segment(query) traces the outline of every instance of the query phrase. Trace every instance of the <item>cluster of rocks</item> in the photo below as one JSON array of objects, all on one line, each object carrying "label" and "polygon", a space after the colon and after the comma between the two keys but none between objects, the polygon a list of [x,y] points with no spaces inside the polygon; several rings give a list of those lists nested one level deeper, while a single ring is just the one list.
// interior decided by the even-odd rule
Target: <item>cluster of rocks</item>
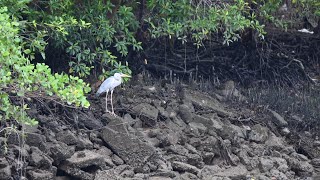
[{"label": "cluster of rocks", "polygon": [[[240,111],[228,110],[222,102],[228,96],[233,96],[245,98],[234,89],[226,89],[212,96],[185,88],[178,92],[175,88],[137,87],[127,91],[124,99],[117,101],[125,110],[123,116],[114,117],[108,114],[102,115],[104,99],[99,102],[92,102],[92,110],[72,111],[58,115],[34,113],[40,122],[39,126],[35,128],[26,128],[26,137],[16,134],[0,138],[1,145],[7,149],[1,148],[0,169],[0,179],[30,179],[34,180],[61,179],[105,180],[114,179],[141,179],[162,180],[169,179],[182,180],[197,179],[228,180],[253,179],[257,180],[278,179],[311,179],[315,174],[315,168],[320,167],[320,158],[314,153],[313,157],[307,156],[297,152],[294,147],[287,144],[283,137],[262,124],[252,122]],[[289,125],[281,116],[271,109],[270,123],[284,135],[290,134],[290,130],[283,131]],[[319,146],[314,145],[314,152],[319,152]],[[240,121],[242,116],[246,121]]]}]

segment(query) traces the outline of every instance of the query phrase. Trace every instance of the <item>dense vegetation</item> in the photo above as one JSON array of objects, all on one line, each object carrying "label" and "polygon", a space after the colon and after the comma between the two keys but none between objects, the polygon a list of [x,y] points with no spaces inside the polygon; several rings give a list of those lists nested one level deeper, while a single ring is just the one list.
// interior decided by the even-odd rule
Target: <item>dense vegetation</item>
[{"label": "dense vegetation", "polygon": [[196,50],[210,43],[216,43],[220,46],[227,46],[241,39],[250,31],[253,41],[263,41],[266,34],[265,25],[284,28],[290,27],[306,18],[313,20],[311,24],[317,25],[320,14],[320,3],[316,0],[294,0],[289,3],[295,12],[301,16],[290,16],[291,20],[281,18],[278,13],[284,3],[280,0],[259,0],[210,1],[206,0],[196,1],[178,0],[174,1],[152,0],[128,1],[114,0],[110,1],[100,0],[85,1],[79,0],[50,0],[46,1],[28,0],[0,0],[0,120],[27,124],[37,124],[36,120],[31,119],[26,115],[27,105],[26,101],[30,101],[34,98],[42,98],[54,101],[64,105],[73,105],[85,107],[90,107],[85,95],[90,92],[90,87],[80,78],[86,78],[94,74],[99,74],[101,79],[117,71],[131,74],[130,65],[135,63],[130,57],[130,52],[139,52],[152,43],[167,41],[169,46],[191,44]]}]

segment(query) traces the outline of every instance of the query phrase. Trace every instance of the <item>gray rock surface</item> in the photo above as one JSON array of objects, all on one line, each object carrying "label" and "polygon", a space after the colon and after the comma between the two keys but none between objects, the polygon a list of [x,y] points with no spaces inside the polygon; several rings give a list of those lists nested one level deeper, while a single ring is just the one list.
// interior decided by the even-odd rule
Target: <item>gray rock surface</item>
[{"label": "gray rock surface", "polygon": [[52,164],[53,160],[49,157],[46,155],[36,147],[31,147],[31,153],[29,159],[29,161],[30,165],[40,169],[50,169],[52,168]]},{"label": "gray rock surface", "polygon": [[272,121],[277,125],[280,127],[283,127],[288,126],[288,122],[286,121],[285,120],[281,115],[274,111],[269,109],[269,111],[273,116]]},{"label": "gray rock surface", "polygon": [[133,107],[133,109],[132,109],[134,112],[143,122],[145,124],[148,126],[152,126],[151,127],[156,125],[157,120],[159,112],[159,110],[155,107],[147,103],[142,103]]},{"label": "gray rock surface", "polygon": [[74,133],[73,133],[69,130],[65,130],[67,131],[61,131],[56,134],[57,140],[62,142],[68,145],[75,145],[78,141],[78,140]]},{"label": "gray rock surface", "polygon": [[200,173],[200,169],[199,169],[196,167],[186,163],[175,161],[174,162],[173,160],[172,165],[173,170],[180,172],[187,172],[197,175]]},{"label": "gray rock surface", "polygon": [[259,124],[253,126],[251,131],[248,134],[248,138],[251,142],[252,141],[259,143],[263,143],[267,140],[269,135],[268,133],[269,133],[268,129],[264,127]]},{"label": "gray rock surface", "polygon": [[264,157],[260,158],[260,160],[259,167],[261,172],[267,172],[271,170],[274,166],[274,164],[272,160],[267,158],[262,158]]},{"label": "gray rock surface", "polygon": [[193,91],[189,90],[185,92],[185,97],[184,97],[186,101],[192,102],[192,104],[193,104],[200,107],[209,109],[214,111],[220,115],[225,117],[232,116],[232,113],[224,109],[222,104],[217,100],[209,96],[202,93],[200,93]]},{"label": "gray rock surface", "polygon": [[55,176],[52,172],[44,171],[46,170],[41,170],[37,169],[39,170],[31,170],[27,172],[28,175],[30,179],[35,180],[50,180],[54,179],[54,175]]},{"label": "gray rock surface", "polygon": [[79,151],[75,153],[69,158],[60,165],[59,168],[66,172],[68,174],[74,177],[86,180],[91,180],[93,179],[95,175],[91,173],[84,171],[83,169],[90,167],[92,167],[105,168],[105,164],[103,156],[99,154],[92,151],[86,150],[82,151]]},{"label": "gray rock surface", "polygon": [[9,180],[11,177],[11,172],[10,167],[8,161],[4,158],[0,158],[0,177],[4,180]]},{"label": "gray rock surface", "polygon": [[55,165],[59,165],[60,163],[68,158],[69,158],[73,155],[75,151],[75,147],[73,146],[67,146],[66,144],[62,143],[56,143],[54,144],[50,144],[48,145],[50,154],[50,157],[54,160],[53,164]]},{"label": "gray rock surface", "polygon": [[138,132],[127,126],[126,126],[120,118],[116,118],[109,123],[107,127],[103,128],[101,136],[102,138],[115,153],[124,160],[125,163],[133,166],[134,167],[138,167],[143,166],[146,162],[150,160],[150,158],[156,157],[157,153],[154,147],[145,142],[143,136],[138,134]]}]

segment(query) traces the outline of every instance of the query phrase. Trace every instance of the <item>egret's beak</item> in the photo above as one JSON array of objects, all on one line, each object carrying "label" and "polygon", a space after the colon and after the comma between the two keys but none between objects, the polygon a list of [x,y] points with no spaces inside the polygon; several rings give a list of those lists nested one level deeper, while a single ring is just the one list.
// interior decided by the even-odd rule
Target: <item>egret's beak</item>
[{"label": "egret's beak", "polygon": [[130,78],[132,76],[125,74],[121,74],[121,77],[125,77]]}]

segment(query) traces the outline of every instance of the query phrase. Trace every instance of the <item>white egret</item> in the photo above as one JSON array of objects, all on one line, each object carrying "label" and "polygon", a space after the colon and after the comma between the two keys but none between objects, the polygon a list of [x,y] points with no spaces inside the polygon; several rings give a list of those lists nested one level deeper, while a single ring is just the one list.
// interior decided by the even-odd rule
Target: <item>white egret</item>
[{"label": "white egret", "polygon": [[[131,76],[121,73],[115,73],[114,75],[106,79],[101,85],[96,93],[97,98],[100,94],[106,92],[106,112],[108,113],[112,113],[110,114],[115,115],[113,107],[112,97],[113,95],[113,91],[115,87],[119,86],[122,82],[122,77],[131,77]],[[111,105],[112,111],[110,112],[107,107],[108,101],[108,94],[110,90],[111,96]]]}]

